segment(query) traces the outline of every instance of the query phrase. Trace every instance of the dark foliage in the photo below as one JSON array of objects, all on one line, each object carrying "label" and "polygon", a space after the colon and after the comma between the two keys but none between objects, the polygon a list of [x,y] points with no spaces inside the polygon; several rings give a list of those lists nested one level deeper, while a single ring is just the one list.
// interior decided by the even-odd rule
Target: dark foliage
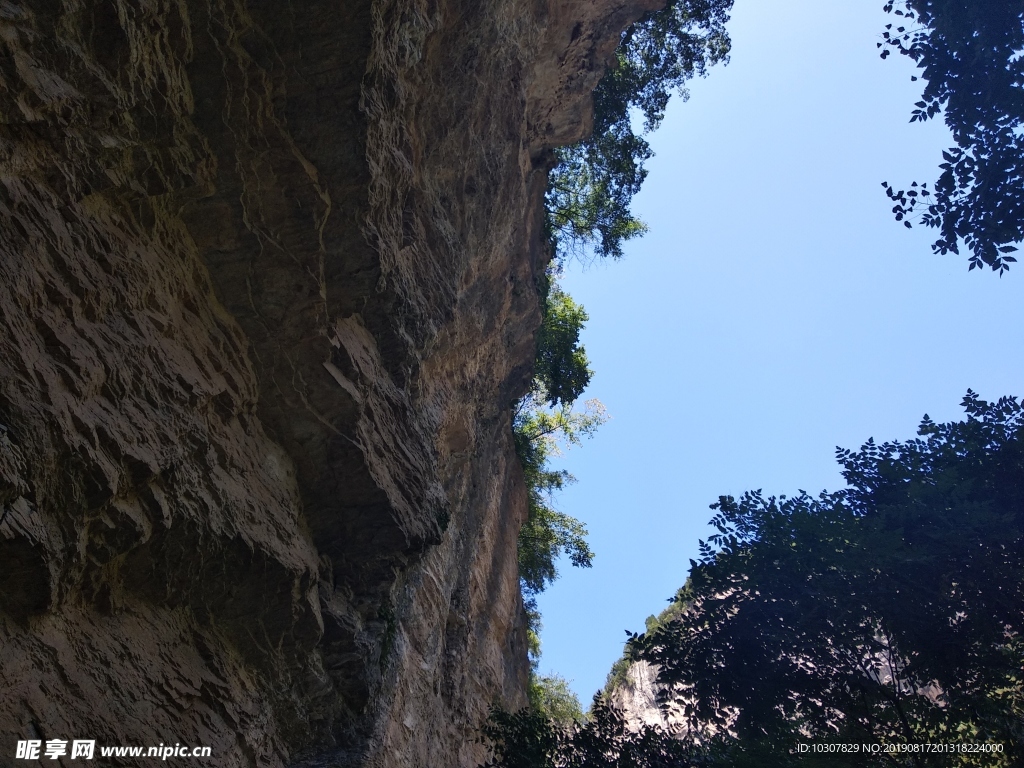
[{"label": "dark foliage", "polygon": [[957,145],[943,153],[942,173],[931,191],[926,184],[912,184],[908,190],[898,190],[884,182],[896,219],[911,227],[910,217],[919,215],[921,223],[940,230],[932,249],[939,254],[958,253],[960,240],[970,249],[970,270],[986,264],[1001,274],[1016,259],[1009,255],[1024,237],[1024,56],[1024,0],[907,0],[901,3],[888,2],[884,9],[899,18],[883,33],[883,59],[894,50],[915,60],[926,86],[910,120],[921,121],[943,114]]},{"label": "dark foliage", "polygon": [[870,441],[858,452],[838,451],[849,488],[819,497],[766,498],[759,492],[719,499],[713,524],[719,532],[704,544],[683,596],[689,605],[679,618],[631,641],[633,653],[659,666],[666,699],[683,708],[692,727],[733,732],[738,753],[775,753],[777,765],[813,765],[821,756],[796,754],[796,745],[810,741],[856,743],[984,742],[1004,745],[1002,754],[831,755],[833,765],[970,765],[994,767],[1019,764],[1024,733],[1024,485],[1024,409],[1011,397],[989,404],[970,392],[964,401],[968,420],[938,426],[925,417],[916,440],[879,444]]},{"label": "dark foliage", "polygon": [[621,712],[600,699],[595,699],[588,721],[581,725],[560,727],[545,716],[527,709],[514,714],[495,709],[484,731],[484,736],[491,749],[492,757],[482,768],[685,768],[704,764],[695,748],[650,726],[635,733],[627,728]]}]

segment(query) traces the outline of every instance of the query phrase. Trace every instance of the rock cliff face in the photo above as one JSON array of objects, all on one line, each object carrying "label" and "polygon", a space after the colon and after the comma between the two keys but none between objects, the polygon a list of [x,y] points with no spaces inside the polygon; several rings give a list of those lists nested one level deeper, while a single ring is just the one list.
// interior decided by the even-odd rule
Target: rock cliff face
[{"label": "rock cliff face", "polygon": [[640,0],[0,0],[0,766],[13,762],[15,739],[94,738],[104,745],[208,744],[217,766],[473,766],[481,755],[473,733],[492,703],[521,704],[528,669],[514,546],[526,499],[511,443],[508,408],[528,383],[539,314],[535,281],[544,266],[541,205],[551,146],[578,139],[587,128],[590,95],[623,27],[656,1]]},{"label": "rock cliff face", "polygon": [[673,705],[666,710],[658,703],[658,694],[662,690],[657,681],[657,668],[645,661],[640,660],[629,664],[623,677],[604,690],[610,703],[622,712],[626,725],[630,730],[637,732],[647,725],[674,735],[679,738],[685,738],[690,735],[683,713],[679,710],[678,705]]}]

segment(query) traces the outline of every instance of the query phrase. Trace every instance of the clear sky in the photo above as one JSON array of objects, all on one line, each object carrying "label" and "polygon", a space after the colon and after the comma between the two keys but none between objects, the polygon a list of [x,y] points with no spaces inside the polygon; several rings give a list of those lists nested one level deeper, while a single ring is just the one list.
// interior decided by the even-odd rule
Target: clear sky
[{"label": "clear sky", "polygon": [[580,480],[557,498],[558,508],[587,522],[596,559],[591,570],[561,566],[562,577],[539,600],[544,622],[541,671],[562,673],[587,705],[621,651],[626,629],[641,631],[646,616],[659,612],[684,580],[717,496],[761,488],[774,494],[838,489],[843,484],[833,455],[836,446],[856,448],[868,439],[910,439],[925,412],[938,422],[961,417],[959,403],[969,386],[985,398],[1024,394],[1021,338],[1024,316],[1024,264],[1004,275],[968,273],[966,256],[931,254],[932,231],[895,224],[880,182],[934,181],[949,136],[941,122],[907,123],[922,82],[911,83],[912,63],[899,56],[880,61],[875,45],[889,17],[881,11],[883,0],[735,0],[732,63],[692,85],[690,102],[674,101],[652,143],[657,154],[634,210],[651,228],[617,263],[570,267],[562,285],[591,315],[583,339],[596,374],[586,397],[600,397],[613,419],[560,462]]}]

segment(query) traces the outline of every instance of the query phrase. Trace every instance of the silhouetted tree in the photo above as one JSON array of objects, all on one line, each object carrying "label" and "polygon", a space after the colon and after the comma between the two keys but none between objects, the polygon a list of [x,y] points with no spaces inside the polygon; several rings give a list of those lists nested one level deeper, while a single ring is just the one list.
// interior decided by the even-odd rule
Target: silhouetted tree
[{"label": "silhouetted tree", "polygon": [[911,227],[911,216],[940,231],[932,249],[939,254],[958,253],[960,240],[970,249],[970,270],[986,264],[1001,274],[1015,258],[1009,255],[1024,238],[1024,23],[1024,0],[908,0],[887,3],[884,8],[900,20],[885,27],[882,58],[895,50],[915,61],[927,86],[911,116],[911,121],[924,121],[942,113],[957,145],[943,153],[942,173],[932,189],[916,182],[908,189],[899,190],[883,182],[897,220]]},{"label": "silhouetted tree", "polygon": [[596,698],[585,723],[561,725],[537,711],[525,709],[515,714],[494,709],[484,731],[484,739],[491,748],[491,759],[481,768],[684,768],[701,765],[701,750],[649,725],[633,731],[628,727],[622,713],[600,698]]},{"label": "silhouetted tree", "polygon": [[735,734],[737,748],[793,753],[799,742],[889,743],[968,742],[1003,744],[1004,753],[967,755],[929,754],[831,756],[837,764],[946,765],[1008,766],[1018,764],[1024,732],[1024,434],[1024,408],[1012,397],[989,404],[970,392],[964,401],[968,419],[938,426],[925,417],[916,440],[878,444],[870,441],[857,452],[838,451],[848,488],[816,497],[766,498],[759,492],[719,499],[712,524],[719,530],[702,548],[681,598],[688,605],[678,618],[632,640],[633,653],[657,666],[665,700],[677,702],[693,724]]}]

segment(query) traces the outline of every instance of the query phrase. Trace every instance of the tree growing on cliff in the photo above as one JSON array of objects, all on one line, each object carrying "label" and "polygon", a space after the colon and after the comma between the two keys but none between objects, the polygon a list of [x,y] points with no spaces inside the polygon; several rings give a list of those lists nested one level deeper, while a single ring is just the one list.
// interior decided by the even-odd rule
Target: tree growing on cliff
[{"label": "tree growing on cliff", "polygon": [[590,567],[593,555],[586,541],[586,529],[580,521],[555,509],[552,495],[574,480],[568,472],[551,468],[551,459],[559,455],[562,446],[577,445],[606,420],[603,406],[596,400],[589,401],[583,411],[574,410],[574,405],[593,375],[584,349],[578,338],[587,317],[586,312],[553,282],[544,297],[544,320],[538,336],[535,374],[530,391],[517,405],[513,415],[513,426],[516,450],[522,466],[528,491],[528,518],[520,532],[518,557],[521,583],[529,608],[533,608],[533,598],[557,577],[557,559],[564,552],[575,567]]},{"label": "tree growing on cliff", "polygon": [[528,642],[531,667],[529,694],[531,712],[555,722],[573,722],[583,717],[578,700],[561,677],[538,675],[541,619],[535,597],[557,578],[557,561],[564,553],[575,567],[590,567],[593,556],[586,539],[587,530],[581,521],[556,509],[552,497],[574,479],[567,471],[553,469],[550,461],[560,453],[562,447],[578,444],[607,419],[599,400],[588,401],[582,412],[573,407],[593,376],[585,350],[578,339],[588,314],[558,287],[555,274],[548,273],[542,298],[543,322],[538,334],[534,376],[529,393],[515,406],[512,419],[515,448],[523,471],[528,497],[528,516],[518,536],[518,561],[521,587],[528,621]]},{"label": "tree growing on cliff", "polygon": [[[646,227],[631,213],[630,204],[648,174],[643,164],[653,155],[644,135],[657,128],[673,93],[686,100],[685,83],[695,76],[704,76],[710,66],[727,60],[731,42],[725,29],[733,0],[670,0],[662,10],[649,12],[624,32],[613,63],[594,91],[594,129],[592,135],[578,144],[556,151],[557,164],[550,173],[546,203],[548,231],[556,259],[591,251],[600,256],[621,257],[623,242],[644,233]],[[642,129],[635,130],[634,115],[642,116]]]},{"label": "tree growing on cliff", "polygon": [[[622,242],[643,233],[644,225],[630,212],[630,204],[647,174],[643,164],[652,154],[642,135],[657,128],[673,90],[685,98],[684,82],[727,57],[730,42],[723,27],[733,0],[669,0],[664,9],[646,15],[623,33],[614,63],[596,89],[594,134],[576,146],[557,150],[546,199],[546,224],[555,264],[571,254],[581,254],[589,249],[602,256],[622,256]],[[510,728],[509,744],[514,745],[498,765],[545,765],[553,725],[574,708],[575,697],[557,680],[537,676],[540,619],[535,597],[557,577],[557,560],[564,553],[575,567],[589,567],[593,558],[582,522],[555,509],[552,496],[574,479],[566,472],[553,469],[550,462],[564,446],[577,444],[607,419],[602,405],[594,399],[580,412],[573,407],[593,375],[579,337],[587,313],[556,285],[557,265],[542,283],[543,324],[538,337],[535,375],[530,392],[517,404],[513,416],[515,443],[529,493],[529,514],[519,536],[519,569],[529,622],[532,663],[531,709],[518,714],[496,713],[493,735]],[[613,717],[595,720],[608,726],[584,731],[579,744],[595,745],[624,737]],[[644,119],[642,132],[633,130],[632,113],[639,110]]]},{"label": "tree growing on cliff", "polygon": [[543,675],[533,674],[531,678],[528,693],[530,708],[560,727],[567,728],[575,724],[583,722],[585,717],[578,698],[569,686],[569,682],[559,674]]},{"label": "tree growing on cliff", "polygon": [[[685,83],[695,75],[705,75],[709,66],[727,59],[730,43],[724,27],[733,0],[669,0],[664,8],[647,14],[623,32],[613,65],[601,80],[594,94],[594,130],[592,136],[575,146],[558,151],[546,199],[547,225],[555,261],[590,248],[600,255],[620,257],[622,242],[645,230],[628,208],[647,174],[642,163],[651,156],[649,144],[633,128],[633,112],[643,115],[643,134],[657,128],[673,91],[686,98]],[[586,530],[579,521],[554,509],[551,496],[573,480],[568,473],[552,469],[549,462],[562,445],[576,444],[606,419],[602,405],[591,400],[582,412],[572,407],[593,376],[578,334],[587,318],[585,311],[557,286],[551,273],[545,279],[542,292],[544,319],[538,340],[535,377],[529,394],[517,405],[513,417],[516,448],[526,476],[530,513],[519,539],[520,572],[529,610],[536,610],[532,598],[557,577],[556,560],[564,552],[575,566],[588,567],[593,556],[585,540]]]},{"label": "tree growing on cliff", "polygon": [[1024,55],[1024,0],[890,0],[883,8],[898,19],[887,26],[880,45],[883,59],[894,50],[914,60],[927,84],[911,115],[911,122],[928,120],[942,113],[957,145],[943,153],[942,173],[932,189],[917,183],[899,190],[884,182],[896,219],[910,228],[912,218],[940,231],[932,249],[939,254],[958,253],[961,240],[971,252],[969,270],[987,265],[1001,274],[1014,260],[1015,244],[1024,240]]}]

